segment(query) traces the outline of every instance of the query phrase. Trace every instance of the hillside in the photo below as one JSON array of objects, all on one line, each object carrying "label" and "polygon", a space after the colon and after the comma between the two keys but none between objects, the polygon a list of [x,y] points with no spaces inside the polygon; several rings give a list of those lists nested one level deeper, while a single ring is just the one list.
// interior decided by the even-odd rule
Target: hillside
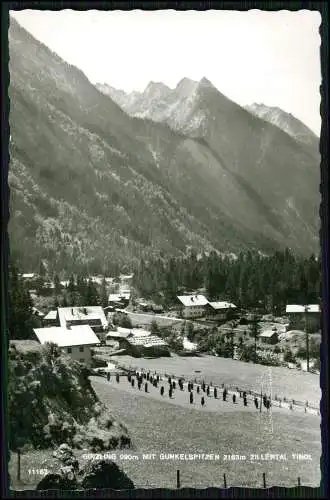
[{"label": "hillside", "polygon": [[253,114],[264,120],[277,126],[294,138],[299,142],[306,144],[317,149],[319,148],[319,138],[305,125],[291,114],[286,112],[279,108],[267,106],[263,104],[253,103],[244,107]]},{"label": "hillside", "polygon": [[48,349],[33,341],[12,341],[9,348],[8,405],[10,428],[10,449],[14,450],[18,447],[44,449],[56,446],[64,442],[76,448],[86,448],[92,451],[125,447],[130,446],[130,440],[126,428],[114,419],[105,405],[100,403],[90,383],[88,376],[88,370],[78,363],[63,355],[58,355],[56,351]]},{"label": "hillside", "polygon": [[[9,181],[11,192],[11,217],[9,227],[11,250],[20,253],[22,269],[38,270],[40,259],[46,259],[58,270],[86,269],[91,273],[106,271],[113,261],[128,267],[148,255],[178,254],[193,246],[196,250],[238,251],[243,248],[257,248],[265,252],[288,246],[300,253],[318,252],[319,158],[306,146],[298,143],[276,127],[261,120],[223,96],[206,79],[196,84],[185,78],[177,90],[179,108],[167,122],[156,123],[151,116],[140,118],[131,117],[112,99],[97,90],[79,70],[64,62],[11,19],[9,31],[10,69],[10,126],[11,132]],[[150,95],[167,92],[166,87],[156,84],[149,87]]]}]

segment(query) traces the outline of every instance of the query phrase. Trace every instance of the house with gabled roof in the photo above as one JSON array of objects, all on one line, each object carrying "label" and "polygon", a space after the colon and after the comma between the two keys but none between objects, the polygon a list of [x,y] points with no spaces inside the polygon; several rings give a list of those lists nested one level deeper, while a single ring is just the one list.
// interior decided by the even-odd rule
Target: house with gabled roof
[{"label": "house with gabled roof", "polygon": [[208,302],[204,295],[200,295],[190,295],[176,296],[180,304],[180,312],[183,318],[190,319],[197,318],[205,316],[206,310],[206,306]]},{"label": "house with gabled roof", "polygon": [[90,368],[92,364],[92,347],[100,344],[100,341],[93,331],[90,326],[85,324],[85,325],[70,326],[70,328],[60,327],[55,327],[37,328],[33,330],[39,342],[43,345],[49,342],[56,344],[60,348],[63,353],[70,355],[73,360],[86,364]]},{"label": "house with gabled roof", "polygon": [[226,321],[232,318],[233,314],[237,308],[234,304],[229,302],[223,301],[217,301],[213,302],[209,302],[206,307],[206,318],[215,321]]},{"label": "house with gabled roof", "polygon": [[66,307],[58,308],[58,313],[59,325],[64,328],[68,328],[72,326],[85,325],[89,325],[96,334],[102,334],[107,330],[108,326],[108,322],[105,315],[103,308],[100,306],[86,306],[82,307]]}]

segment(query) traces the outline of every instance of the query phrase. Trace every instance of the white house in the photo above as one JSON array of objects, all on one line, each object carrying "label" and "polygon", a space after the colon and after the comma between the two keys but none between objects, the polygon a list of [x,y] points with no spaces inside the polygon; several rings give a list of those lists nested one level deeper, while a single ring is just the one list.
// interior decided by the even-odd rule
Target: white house
[{"label": "white house", "polygon": [[73,326],[69,329],[61,327],[54,327],[34,329],[34,331],[40,343],[43,344],[50,342],[57,344],[63,352],[71,356],[75,360],[85,364],[89,367],[91,366],[92,358],[91,348],[101,343],[89,325],[80,325],[78,326]]},{"label": "white house", "polygon": [[206,312],[206,305],[208,304],[208,300],[202,295],[185,295],[183,296],[179,296],[177,297],[181,305],[181,313],[183,318],[196,318],[204,316]]}]

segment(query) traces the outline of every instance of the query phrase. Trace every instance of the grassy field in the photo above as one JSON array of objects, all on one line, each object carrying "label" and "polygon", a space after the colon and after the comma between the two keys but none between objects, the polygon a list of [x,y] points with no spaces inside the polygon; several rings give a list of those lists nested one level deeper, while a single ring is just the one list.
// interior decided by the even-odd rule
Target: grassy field
[{"label": "grassy field", "polygon": [[236,385],[243,389],[260,391],[260,381],[263,377],[265,385],[269,386],[271,380],[272,394],[282,398],[295,399],[303,402],[307,401],[312,405],[318,407],[321,395],[318,375],[289,369],[281,367],[269,367],[251,363],[247,363],[226,358],[220,358],[212,356],[192,357],[181,357],[173,355],[169,358],[159,358],[155,359],[135,358],[128,356],[113,356],[112,359],[125,366],[134,366],[161,373],[166,373],[187,378],[203,378],[207,384],[212,381],[215,385],[227,384],[234,386]]},{"label": "grassy field", "polygon": [[[299,475],[302,485],[318,486],[320,479],[319,463],[321,450],[320,439],[319,417],[302,413],[282,412],[274,412],[272,416],[273,431],[270,433],[269,414],[256,412],[251,406],[251,411],[244,411],[242,406],[237,406],[237,411],[223,412],[214,412],[203,409],[184,408],[145,396],[136,389],[131,391],[120,390],[122,384],[108,383],[104,378],[92,377],[92,384],[102,402],[108,405],[115,417],[127,426],[133,442],[133,450],[117,451],[117,462],[133,481],[136,487],[153,488],[161,487],[176,488],[176,469],[180,470],[181,486],[201,488],[223,486],[223,474],[226,474],[227,486],[262,487],[262,473],[266,474],[267,487],[274,485],[291,487],[296,485]],[[22,480],[20,484],[15,481],[16,467],[16,456],[11,460],[10,467],[13,488],[34,488],[39,478],[33,474],[29,474],[28,469],[39,469],[44,467],[45,461],[51,455],[50,451],[34,452],[22,455]],[[159,453],[214,453],[220,455],[220,460],[212,461],[199,460],[189,461],[161,460]],[[267,461],[259,460],[251,461],[251,454],[266,454],[264,453],[286,454],[287,461]],[[312,461],[293,459],[292,453],[311,454]],[[237,454],[247,458],[233,461],[224,460],[225,454]],[[128,460],[120,457],[121,453],[138,454],[139,460]],[[142,460],[142,453],[156,453],[155,460]]]},{"label": "grassy field", "polygon": [[[236,412],[221,413],[183,408],[166,402],[150,399],[142,393],[122,391],[114,384],[107,384],[105,379],[93,379],[93,385],[100,399],[111,407],[113,412],[128,428],[136,450],[145,453],[175,453],[219,453],[222,460],[213,462],[201,461],[165,461],[157,459],[150,461],[118,461],[137,486],[175,487],[176,469],[181,471],[182,486],[195,487],[222,486],[223,473],[227,474],[227,485],[257,487],[262,485],[262,472],[266,473],[267,485],[277,485],[290,486],[295,485],[300,475],[302,484],[318,486],[320,480],[319,461],[321,452],[319,418],[311,415],[283,412],[272,413],[273,431],[270,433],[269,414],[253,411],[241,411],[239,406]],[[287,454],[287,461],[250,462],[250,454],[267,453]],[[292,452],[312,455],[312,461],[297,461],[292,458]],[[227,461],[222,459],[224,454],[237,454],[246,456],[247,460]]]},{"label": "grassy field", "polygon": [[[156,460],[122,460],[117,452],[118,462],[131,478],[137,487],[176,487],[176,470],[180,469],[182,487],[194,487],[223,486],[223,474],[226,473],[228,486],[262,487],[262,472],[266,473],[267,485],[294,486],[299,475],[302,485],[318,486],[320,479],[319,463],[321,450],[320,418],[310,414],[280,410],[272,412],[272,432],[270,432],[270,422],[266,412],[256,412],[252,406],[247,409],[239,404],[235,412],[231,402],[226,410],[219,401],[219,411],[213,411],[211,407],[214,402],[208,401],[205,409],[194,410],[187,404],[178,404],[151,397],[135,390],[124,390],[122,382],[118,386],[98,377],[92,377],[92,383],[101,401],[108,405],[114,417],[126,425],[134,444],[134,449],[129,452],[156,453]],[[216,384],[226,383],[243,388],[258,390],[258,380],[263,376],[268,380],[268,367],[208,356],[189,358],[178,357],[153,359],[134,358],[127,356],[117,356],[116,360],[122,364],[136,366],[161,373],[174,374],[188,378],[201,377]],[[320,393],[318,376],[287,369],[272,367],[271,372],[273,394],[309,401],[317,405]],[[12,458],[9,469],[14,489],[33,489],[41,477],[30,471],[45,468],[45,460],[52,454],[50,450],[30,452],[22,455],[21,482],[16,481],[16,455]],[[159,459],[159,453],[205,453],[232,454],[245,455],[248,459],[235,461],[165,461]],[[268,453],[287,454],[287,461],[250,461],[250,453]],[[312,454],[312,461],[298,461],[292,458],[292,453]]]}]

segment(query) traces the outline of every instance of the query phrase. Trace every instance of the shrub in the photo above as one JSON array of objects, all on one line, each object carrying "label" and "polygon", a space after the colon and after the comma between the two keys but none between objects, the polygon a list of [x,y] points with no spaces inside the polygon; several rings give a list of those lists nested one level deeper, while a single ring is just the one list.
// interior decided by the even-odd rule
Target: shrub
[{"label": "shrub", "polygon": [[81,473],[83,478],[81,483],[84,489],[101,488],[110,488],[120,490],[134,489],[134,484],[124,472],[119,468],[117,464],[109,460],[102,460],[98,462],[92,461],[87,463]]},{"label": "shrub", "polygon": [[295,358],[291,350],[290,349],[286,349],[284,353],[284,357],[283,358],[285,362],[291,362],[291,363],[295,362]]}]

